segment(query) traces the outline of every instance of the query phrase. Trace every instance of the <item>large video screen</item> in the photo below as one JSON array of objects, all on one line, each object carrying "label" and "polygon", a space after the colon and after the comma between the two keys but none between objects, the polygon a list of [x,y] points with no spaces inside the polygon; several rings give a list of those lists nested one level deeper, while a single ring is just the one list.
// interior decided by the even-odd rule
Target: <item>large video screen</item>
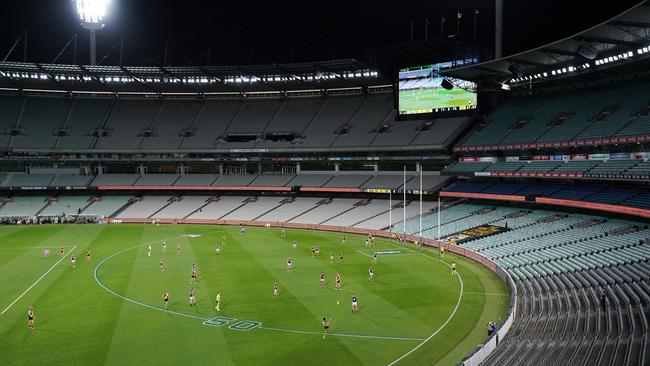
[{"label": "large video screen", "polygon": [[476,83],[464,80],[439,75],[440,71],[453,67],[451,62],[431,65],[407,68],[399,71],[398,109],[400,114],[414,114],[447,111],[456,111],[469,110],[477,108],[477,90]]}]

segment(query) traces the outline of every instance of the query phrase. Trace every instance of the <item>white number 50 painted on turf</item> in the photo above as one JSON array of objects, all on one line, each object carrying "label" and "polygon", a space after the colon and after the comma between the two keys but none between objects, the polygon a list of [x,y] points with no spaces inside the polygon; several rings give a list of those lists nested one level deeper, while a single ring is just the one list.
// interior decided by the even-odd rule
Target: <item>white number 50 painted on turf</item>
[{"label": "white number 50 painted on turf", "polygon": [[241,331],[248,331],[259,327],[263,324],[255,321],[245,320],[237,321],[237,319],[223,316],[219,316],[203,322],[204,325],[220,327],[225,326],[231,323],[236,322],[228,326],[229,329]]}]

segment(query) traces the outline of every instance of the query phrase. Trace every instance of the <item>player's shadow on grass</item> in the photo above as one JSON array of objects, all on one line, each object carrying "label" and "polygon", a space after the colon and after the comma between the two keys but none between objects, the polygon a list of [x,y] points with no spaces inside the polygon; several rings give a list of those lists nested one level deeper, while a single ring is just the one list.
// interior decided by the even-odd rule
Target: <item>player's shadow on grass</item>
[{"label": "player's shadow on grass", "polygon": [[67,336],[73,333],[71,333],[59,331],[47,328],[43,328],[42,325],[41,326],[37,326],[36,330],[40,332],[49,333],[55,334],[61,336]]}]

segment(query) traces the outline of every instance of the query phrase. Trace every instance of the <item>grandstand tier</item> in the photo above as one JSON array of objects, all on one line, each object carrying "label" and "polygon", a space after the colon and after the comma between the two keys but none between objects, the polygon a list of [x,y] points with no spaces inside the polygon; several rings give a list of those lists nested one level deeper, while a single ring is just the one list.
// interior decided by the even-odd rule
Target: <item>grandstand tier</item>
[{"label": "grandstand tier", "polygon": [[593,179],[635,180],[646,181],[650,176],[650,161],[640,155],[638,159],[632,159],[629,153],[622,159],[608,159],[570,160],[568,156],[559,156],[563,160],[528,160],[481,162],[470,162],[462,160],[446,168],[443,173],[455,174],[503,177],[562,178]]},{"label": "grandstand tier", "polygon": [[[320,172],[300,174],[229,174],[222,175],[208,174],[102,174],[93,176],[69,174],[45,174],[5,173],[0,175],[0,187],[12,188],[40,188],[63,189],[67,188],[111,190],[109,189],[136,190],[227,190],[234,188],[250,190],[280,190],[289,191],[293,188],[327,192],[333,189],[344,189],[353,192],[360,192],[370,190],[402,190],[405,186],[408,191],[418,190],[420,186],[420,179],[409,172],[405,179],[401,174],[378,172],[360,172],[349,174]],[[432,193],[443,187],[451,178],[447,176],[442,176],[437,172],[428,172],[422,176],[422,189]],[[407,183],[404,187],[404,178]]]},{"label": "grandstand tier", "polygon": [[650,190],[645,188],[632,186],[626,187],[611,187],[602,184],[598,185],[535,184],[521,183],[501,183],[466,181],[458,181],[443,190],[439,195],[447,197],[463,197],[519,201],[526,198],[530,201],[538,203],[574,207],[581,207],[601,211],[615,212],[640,217],[650,217]]},{"label": "grandstand tier", "polygon": [[533,96],[525,96],[508,101],[491,113],[484,124],[479,125],[462,143],[454,147],[454,151],[519,150],[528,149],[573,147],[628,143],[638,143],[650,141],[650,130],[647,113],[650,102],[646,97],[650,84],[644,80],[639,82],[626,82],[594,88],[550,93]]},{"label": "grandstand tier", "polygon": [[[509,311],[490,335],[465,363],[493,365],[643,365],[648,363],[648,315],[650,311],[650,188],[650,98],[650,84],[643,66],[629,75],[605,64],[644,59],[648,30],[644,22],[650,11],[639,11],[641,16],[595,27],[586,32],[608,32],[567,39],[525,53],[489,61],[472,54],[458,65],[458,39],[453,41],[453,60],[441,60],[435,75],[411,65],[398,81],[379,75],[356,60],[310,64],[234,67],[157,67],[57,65],[1,62],[0,148],[2,152],[0,221],[13,224],[62,222],[208,224],[271,226],[391,236],[391,250],[402,240],[448,248],[452,262],[457,254],[476,260],[497,274],[510,287],[512,304]],[[449,106],[432,108],[439,113],[408,115],[398,108],[407,92],[435,89],[454,97],[447,84],[458,89],[467,84],[479,85],[480,99],[489,101],[476,110]],[[599,47],[594,60],[580,52],[604,38],[608,47]],[[465,291],[459,275],[462,301],[469,296],[502,296],[506,294]],[[397,253],[413,255],[421,248],[404,246]],[[414,58],[403,46],[395,46],[402,57]],[[426,102],[419,94],[414,100],[417,109]],[[57,85],[52,89],[38,87],[40,81]],[[374,59],[369,65],[385,63]]]},{"label": "grandstand tier", "polygon": [[[171,99],[153,100],[134,97],[109,100],[89,97],[61,98],[54,96],[17,96],[0,95],[0,111],[4,111],[1,124],[5,126],[3,131],[14,131],[0,138],[0,149],[15,151],[89,151],[106,152],[217,151],[229,151],[233,149],[311,150],[318,149],[346,150],[363,148],[379,150],[428,148],[444,149],[468,126],[468,117],[455,117],[405,122],[396,121],[392,92],[370,94],[326,97],[305,97],[290,99],[249,98],[240,100]],[[426,130],[418,128],[426,122],[432,125]],[[392,128],[379,128],[388,124]]]}]

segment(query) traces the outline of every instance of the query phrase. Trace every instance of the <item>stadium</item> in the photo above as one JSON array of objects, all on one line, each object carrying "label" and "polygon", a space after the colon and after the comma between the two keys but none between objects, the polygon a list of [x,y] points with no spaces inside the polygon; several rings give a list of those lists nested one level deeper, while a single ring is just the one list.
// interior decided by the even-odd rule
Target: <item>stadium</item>
[{"label": "stadium", "polygon": [[[355,38],[347,29],[312,38],[337,21],[328,16],[299,20],[300,10],[278,10],[275,24],[265,5],[251,11],[248,21],[229,16],[244,5],[227,4],[221,9],[190,2],[79,0],[11,5],[5,13],[0,80],[0,365],[173,365],[183,363],[239,365],[650,365],[650,2],[621,2],[565,27],[558,14],[557,31],[533,29],[546,4],[525,23],[507,16],[525,13],[510,2],[474,2],[463,9],[446,2],[412,10],[429,14],[424,23],[399,13],[411,37],[394,38],[373,29]],[[320,53],[327,37],[340,46],[329,58]],[[315,51],[306,55],[274,53],[284,46]],[[365,17],[351,11],[340,14],[340,24]],[[304,43],[297,38],[295,27],[304,27]],[[430,24],[441,13],[439,34]],[[256,41],[262,55],[243,44]],[[367,44],[354,41],[377,32]],[[207,54],[194,47],[209,42]],[[214,25],[230,30],[205,32]]]}]

